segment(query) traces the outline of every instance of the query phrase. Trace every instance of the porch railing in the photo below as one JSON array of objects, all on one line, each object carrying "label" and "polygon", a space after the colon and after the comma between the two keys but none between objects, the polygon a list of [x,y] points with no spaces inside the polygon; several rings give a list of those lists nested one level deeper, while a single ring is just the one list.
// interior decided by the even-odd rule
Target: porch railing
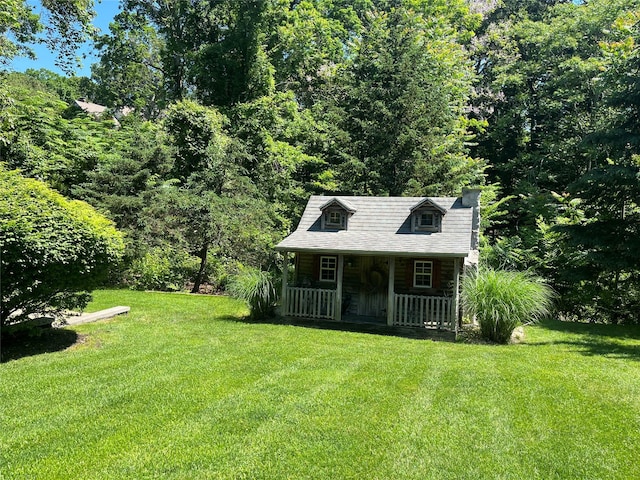
[{"label": "porch railing", "polygon": [[335,319],[335,306],[336,290],[311,288],[293,287],[286,288],[286,296],[284,312],[285,316],[326,319]]},{"label": "porch railing", "polygon": [[403,294],[394,294],[394,325],[403,326],[414,326],[432,328],[440,328],[455,329],[455,318],[453,310],[453,299],[449,297],[424,296]]}]

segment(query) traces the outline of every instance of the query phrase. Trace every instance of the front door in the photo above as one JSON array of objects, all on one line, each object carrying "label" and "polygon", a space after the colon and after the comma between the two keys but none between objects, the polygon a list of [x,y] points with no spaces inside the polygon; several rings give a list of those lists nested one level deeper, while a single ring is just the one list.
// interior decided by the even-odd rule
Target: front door
[{"label": "front door", "polygon": [[373,257],[369,256],[360,258],[360,271],[358,311],[358,315],[370,317],[378,317],[382,319],[386,318],[388,283],[388,262],[385,258]]}]

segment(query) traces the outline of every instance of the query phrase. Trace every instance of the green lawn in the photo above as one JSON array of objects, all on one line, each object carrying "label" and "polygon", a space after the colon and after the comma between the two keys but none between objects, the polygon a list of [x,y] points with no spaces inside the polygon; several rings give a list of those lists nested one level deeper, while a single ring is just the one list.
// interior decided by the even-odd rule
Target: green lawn
[{"label": "green lawn", "polygon": [[[18,357],[13,349],[4,349],[14,359],[0,365],[0,478],[139,479],[199,479],[203,478],[292,479],[465,479],[640,478],[640,328],[551,323],[527,328],[525,345],[495,346],[441,342],[240,321],[245,307],[229,298],[120,291],[97,292],[89,311],[122,304],[132,306],[130,315],[55,332],[58,351],[34,354],[47,348],[35,341],[28,356]],[[77,340],[68,350],[59,348]]]}]

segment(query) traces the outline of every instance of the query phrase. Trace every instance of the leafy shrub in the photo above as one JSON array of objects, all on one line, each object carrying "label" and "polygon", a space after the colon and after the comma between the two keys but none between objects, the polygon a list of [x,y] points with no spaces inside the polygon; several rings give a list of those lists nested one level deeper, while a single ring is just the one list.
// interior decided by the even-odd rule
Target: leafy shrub
[{"label": "leafy shrub", "polygon": [[245,268],[232,278],[227,286],[229,293],[236,298],[244,300],[249,306],[251,311],[250,318],[263,318],[269,316],[273,316],[277,300],[277,290],[274,284],[274,279],[271,273],[252,268]]},{"label": "leafy shrub", "polygon": [[183,251],[176,251],[169,246],[151,248],[140,257],[134,260],[126,276],[126,281],[132,289],[143,290],[180,291],[198,269],[199,259]]},{"label": "leafy shrub", "polygon": [[16,323],[27,318],[31,314],[55,316],[68,309],[84,308],[90,298],[89,292],[107,280],[110,269],[119,262],[124,252],[124,244],[122,236],[111,221],[102,216],[86,203],[68,200],[39,181],[22,177],[17,171],[7,171],[0,166],[0,232],[2,296],[1,324]]},{"label": "leafy shrub", "polygon": [[467,314],[476,317],[479,323],[482,336],[487,339],[499,343],[507,343],[516,327],[520,325],[535,321],[549,313],[552,306],[553,293],[550,288],[543,284],[541,280],[526,273],[485,268],[476,273],[466,275],[462,282],[462,298],[463,306]]}]

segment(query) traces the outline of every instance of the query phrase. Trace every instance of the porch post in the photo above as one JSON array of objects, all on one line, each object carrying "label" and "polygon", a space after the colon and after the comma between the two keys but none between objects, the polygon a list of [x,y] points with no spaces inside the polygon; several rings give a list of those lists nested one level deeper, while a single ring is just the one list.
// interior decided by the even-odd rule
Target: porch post
[{"label": "porch post", "polygon": [[338,255],[337,276],[337,283],[335,303],[335,321],[341,321],[342,299],[343,276],[344,266],[344,255]]},{"label": "porch post", "polygon": [[287,293],[288,277],[288,273],[289,257],[288,252],[284,251],[283,254],[282,279],[281,305],[281,315],[286,316],[288,313],[288,302]]},{"label": "porch post", "polygon": [[460,283],[459,279],[460,273],[460,259],[455,257],[454,262],[454,276],[453,299],[453,311],[451,315],[451,320],[454,325],[454,330],[457,334],[458,330],[459,308],[459,287]]},{"label": "porch post", "polygon": [[387,324],[391,326],[394,322],[395,312],[394,313],[395,299],[394,283],[395,277],[395,257],[390,256],[388,260],[388,291],[387,314]]}]

